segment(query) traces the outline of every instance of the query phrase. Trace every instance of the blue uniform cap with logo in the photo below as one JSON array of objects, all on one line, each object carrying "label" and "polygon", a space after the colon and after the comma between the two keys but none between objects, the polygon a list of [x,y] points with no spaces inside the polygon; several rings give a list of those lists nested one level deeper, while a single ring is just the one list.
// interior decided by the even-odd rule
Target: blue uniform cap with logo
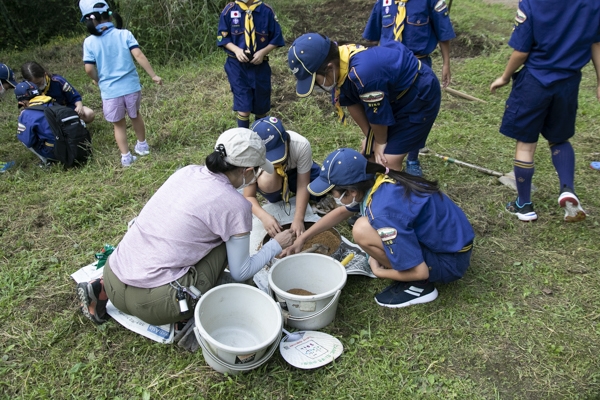
[{"label": "blue uniform cap with logo", "polygon": [[17,101],[23,101],[32,99],[32,98],[40,95],[38,87],[33,83],[28,81],[24,81],[17,84],[14,91]]},{"label": "blue uniform cap with logo", "polygon": [[299,97],[306,97],[312,92],[314,85],[317,70],[324,62],[328,55],[331,42],[329,38],[323,36],[317,33],[307,33],[297,38],[288,51],[288,65],[297,80],[296,92]]},{"label": "blue uniform cap with logo", "polygon": [[367,159],[361,154],[354,149],[346,148],[341,148],[329,154],[323,163],[319,177],[313,181],[308,186],[308,191],[315,196],[321,196],[328,192],[336,186],[346,186],[354,184],[374,178],[373,174],[366,173]]},{"label": "blue uniform cap with logo", "polygon": [[7,65],[0,63],[0,79],[7,82],[14,87],[16,87],[17,83],[14,78],[14,74],[12,70]]},{"label": "blue uniform cap with logo", "polygon": [[83,22],[86,16],[95,12],[99,13],[103,13],[109,11],[109,6],[105,1],[101,0],[80,0],[79,5],[82,15],[81,22]]},{"label": "blue uniform cap with logo", "polygon": [[261,138],[266,148],[266,158],[273,164],[283,163],[287,157],[287,144],[289,139],[289,135],[286,131],[281,121],[274,117],[267,116],[261,119],[257,120],[251,125],[250,129],[257,133]]}]

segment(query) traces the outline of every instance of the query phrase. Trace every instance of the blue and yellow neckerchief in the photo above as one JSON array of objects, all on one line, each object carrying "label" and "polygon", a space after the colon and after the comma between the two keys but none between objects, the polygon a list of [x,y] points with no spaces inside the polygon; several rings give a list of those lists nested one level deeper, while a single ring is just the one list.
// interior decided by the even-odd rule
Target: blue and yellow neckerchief
[{"label": "blue and yellow neckerchief", "polygon": [[340,89],[349,73],[349,66],[351,58],[355,55],[367,49],[366,47],[354,44],[349,44],[345,45],[338,46],[340,59],[340,74],[337,80],[334,95],[334,103],[339,117],[339,121],[345,125],[346,124],[345,115],[339,101],[340,93],[341,93]]},{"label": "blue and yellow neckerchief", "polygon": [[239,0],[235,2],[242,10],[246,12],[245,24],[245,28],[244,32],[246,48],[253,54],[255,53],[257,47],[256,42],[255,26],[254,25],[252,13],[256,8],[262,4],[262,1],[258,1],[250,6],[247,5],[243,2]]},{"label": "blue and yellow neckerchief", "polygon": [[405,26],[406,14],[406,2],[409,0],[401,0],[403,1],[396,0],[395,2],[397,6],[397,12],[394,25],[394,30],[393,30],[395,41],[400,42],[402,41],[402,34]]}]

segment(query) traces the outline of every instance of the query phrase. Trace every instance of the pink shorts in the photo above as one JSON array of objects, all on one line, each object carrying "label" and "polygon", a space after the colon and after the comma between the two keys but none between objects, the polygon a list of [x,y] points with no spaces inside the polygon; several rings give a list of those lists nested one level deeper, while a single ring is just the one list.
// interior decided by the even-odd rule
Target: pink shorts
[{"label": "pink shorts", "polygon": [[109,122],[115,123],[125,118],[126,113],[131,118],[137,118],[141,100],[141,91],[137,92],[115,98],[103,100],[103,108],[104,118]]}]

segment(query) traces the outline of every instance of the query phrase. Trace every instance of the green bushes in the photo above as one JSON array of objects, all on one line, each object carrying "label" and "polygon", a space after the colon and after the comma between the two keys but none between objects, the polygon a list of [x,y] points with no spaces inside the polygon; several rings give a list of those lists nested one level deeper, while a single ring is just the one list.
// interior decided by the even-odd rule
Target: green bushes
[{"label": "green bushes", "polygon": [[174,60],[184,60],[204,55],[216,50],[216,36],[219,14],[229,1],[223,0],[120,0],[114,1],[124,21],[124,26],[132,32],[140,43],[142,50],[153,62],[164,63]]}]

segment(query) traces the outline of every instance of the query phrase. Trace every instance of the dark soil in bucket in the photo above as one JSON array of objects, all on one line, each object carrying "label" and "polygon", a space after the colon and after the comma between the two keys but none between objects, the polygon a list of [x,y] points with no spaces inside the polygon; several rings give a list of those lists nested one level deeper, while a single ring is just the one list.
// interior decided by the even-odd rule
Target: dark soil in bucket
[{"label": "dark soil in bucket", "polygon": [[[330,256],[340,247],[341,241],[341,236],[336,230],[332,228],[327,231],[320,233],[313,237],[304,244],[302,251],[306,250],[310,248],[315,244],[320,244],[327,247],[328,251],[326,255]],[[272,238],[267,234],[264,238],[262,244],[265,244]],[[305,222],[305,229],[309,229],[314,223],[312,222]],[[283,229],[290,229],[291,224],[282,225]]]},{"label": "dark soil in bucket", "polygon": [[287,290],[287,293],[303,296],[311,296],[316,294],[304,289],[298,288],[295,288]]}]

